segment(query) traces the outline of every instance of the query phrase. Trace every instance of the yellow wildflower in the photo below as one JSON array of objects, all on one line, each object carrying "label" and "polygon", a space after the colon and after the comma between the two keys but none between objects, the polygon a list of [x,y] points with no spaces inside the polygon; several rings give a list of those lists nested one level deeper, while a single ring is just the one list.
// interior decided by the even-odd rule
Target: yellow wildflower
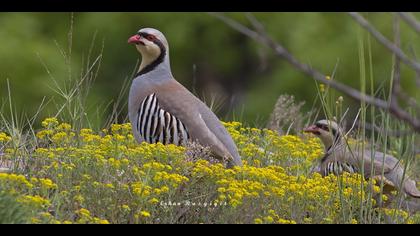
[{"label": "yellow wildflower", "polygon": [[0,142],[7,142],[11,140],[11,137],[6,134],[7,133],[0,132]]},{"label": "yellow wildflower", "polygon": [[140,214],[141,216],[145,217],[149,217],[152,215],[147,211],[141,211]]},{"label": "yellow wildflower", "polygon": [[48,127],[52,127],[58,125],[59,123],[57,118],[47,118],[43,121],[41,122],[43,123],[41,123],[43,127],[47,128]]}]

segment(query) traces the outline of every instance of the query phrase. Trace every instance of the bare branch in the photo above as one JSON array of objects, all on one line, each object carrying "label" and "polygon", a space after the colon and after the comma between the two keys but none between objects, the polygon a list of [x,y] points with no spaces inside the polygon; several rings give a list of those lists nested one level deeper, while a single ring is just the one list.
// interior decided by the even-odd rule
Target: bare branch
[{"label": "bare branch", "polygon": [[[252,30],[236,21],[220,13],[209,13],[221,20],[229,26],[239,32],[251,38],[265,46],[273,50],[276,55],[286,60],[296,68],[306,74],[312,77],[316,80],[342,92],[352,98],[358,101],[364,101],[367,103],[384,110],[388,111],[396,117],[407,122],[408,124],[412,126],[414,131],[420,132],[420,121],[398,106],[390,106],[388,102],[365,94],[351,87],[333,80],[327,80],[325,75],[306,64],[302,63],[298,60],[280,44],[272,39],[264,29],[261,23],[250,13],[246,14],[246,16],[256,31]],[[396,46],[385,38],[362,17],[356,13],[349,13],[353,16],[360,22],[362,26],[367,27],[373,35],[382,40],[396,56],[404,63],[409,63],[412,67],[417,68],[420,72],[420,64],[410,59]]]},{"label": "bare branch", "polygon": [[[275,42],[268,35],[265,31],[259,32],[258,33],[235,21],[221,14],[212,13],[217,17],[236,30],[272,49],[278,56],[283,58],[294,66],[298,69],[307,74],[315,79],[340,91],[345,91],[346,94],[352,98],[358,100],[364,100],[368,103],[384,109],[388,109],[388,104],[384,101],[361,93],[357,90],[353,88],[335,81],[333,80],[327,80],[325,75],[307,65],[300,62],[290,53],[281,45]],[[255,26],[261,30],[260,24],[254,24],[258,21],[254,18],[252,21]],[[253,16],[248,13],[248,18]]]},{"label": "bare branch", "polygon": [[214,13],[210,12],[209,14],[212,15],[221,20],[228,25],[237,31],[242,33],[251,38],[259,42],[265,41],[264,40],[259,34],[234,20],[222,14],[218,13]]},{"label": "bare branch", "polygon": [[398,12],[397,14],[411,27],[418,33],[420,33],[420,23],[412,14],[404,12]]},{"label": "bare branch", "polygon": [[354,12],[349,12],[350,16],[366,30],[375,38],[396,56],[404,63],[416,71],[416,73],[420,74],[420,64],[410,58],[396,45],[390,41],[373,26],[362,16],[358,13]]},{"label": "bare branch", "polygon": [[[390,106],[398,106],[398,98],[400,98],[406,102],[407,104],[415,109],[420,110],[420,106],[415,100],[415,99],[406,94],[401,88],[401,77],[400,60],[394,53],[394,66],[393,81]],[[396,15],[394,18],[393,30],[394,32],[394,42],[396,46],[400,47],[400,28],[399,19]],[[418,84],[419,77],[420,78],[418,73],[416,77],[417,82]]]}]

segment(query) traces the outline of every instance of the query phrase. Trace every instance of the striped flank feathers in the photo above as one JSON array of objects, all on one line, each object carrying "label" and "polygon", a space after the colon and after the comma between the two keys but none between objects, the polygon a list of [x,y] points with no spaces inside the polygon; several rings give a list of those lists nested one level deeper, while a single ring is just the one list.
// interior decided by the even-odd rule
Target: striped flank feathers
[{"label": "striped flank feathers", "polygon": [[136,130],[145,141],[149,143],[155,143],[159,142],[165,144],[185,145],[185,144],[190,138],[188,131],[184,124],[176,117],[168,112],[160,108],[158,100],[155,93],[153,93],[146,97],[141,104],[138,111],[137,118]]}]

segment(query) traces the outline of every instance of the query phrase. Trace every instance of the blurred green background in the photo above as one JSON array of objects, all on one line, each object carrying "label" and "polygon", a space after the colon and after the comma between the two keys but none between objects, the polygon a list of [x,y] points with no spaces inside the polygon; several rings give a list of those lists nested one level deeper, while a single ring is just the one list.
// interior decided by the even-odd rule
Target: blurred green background
[{"label": "blurred green background", "polygon": [[[310,110],[317,99],[317,90],[314,80],[301,73],[284,61],[279,59],[269,50],[232,29],[216,18],[206,13],[74,13],[71,46],[68,39],[71,26],[72,13],[0,13],[0,83],[1,103],[5,107],[7,103],[7,78],[10,83],[13,103],[18,113],[24,112],[29,115],[33,115],[44,98],[58,97],[54,80],[63,87],[70,80],[79,79],[81,71],[86,69],[89,51],[91,51],[91,63],[100,52],[103,45],[101,65],[88,97],[87,115],[103,108],[104,120],[113,107],[107,105],[116,101],[126,78],[130,78],[141,56],[132,45],[127,44],[127,39],[143,27],[153,27],[163,32],[169,41],[172,71],[176,79],[203,99],[209,102],[214,95],[218,105],[217,114],[225,120],[236,119],[254,125],[263,126],[267,120],[279,95],[285,93],[294,95],[297,101],[306,101],[304,110]],[[265,26],[267,31],[299,59],[326,74],[331,74],[337,64],[335,79],[356,88],[360,88],[359,40],[363,39],[365,50],[367,46],[368,34],[346,13],[256,13],[255,15]],[[381,45],[372,39],[373,72],[376,89],[388,85],[392,70],[392,55]],[[411,56],[420,49],[420,37],[401,21],[402,49]],[[364,15],[386,36],[392,40],[392,13],[370,13]],[[419,100],[418,88],[415,87],[414,74],[403,65],[402,80],[404,89]],[[41,111],[40,118],[52,115],[58,108],[51,102]],[[230,13],[226,15],[248,25],[246,18],[242,13]],[[118,120],[124,121],[126,114],[125,102],[127,94],[125,92],[121,105],[123,110]],[[350,106],[353,113],[357,110],[357,104],[345,97],[345,106]],[[71,59],[66,60],[61,51],[62,49],[69,56],[71,47]]]}]

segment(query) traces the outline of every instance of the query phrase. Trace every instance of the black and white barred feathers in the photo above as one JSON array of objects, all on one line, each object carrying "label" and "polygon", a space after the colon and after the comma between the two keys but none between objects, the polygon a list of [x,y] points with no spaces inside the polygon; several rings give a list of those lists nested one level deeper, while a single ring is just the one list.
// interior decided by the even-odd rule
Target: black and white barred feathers
[{"label": "black and white barred feathers", "polygon": [[139,107],[137,119],[136,128],[140,135],[146,142],[151,143],[155,143],[159,142],[164,144],[168,144],[183,145],[187,142],[190,137],[187,129],[183,123],[176,117],[161,108],[160,107],[155,92],[145,98]]},{"label": "black and white barred feathers", "polygon": [[327,176],[330,174],[339,175],[343,172],[353,173],[357,172],[357,168],[351,164],[342,162],[335,161],[333,162],[329,162],[323,171],[323,176]]}]

